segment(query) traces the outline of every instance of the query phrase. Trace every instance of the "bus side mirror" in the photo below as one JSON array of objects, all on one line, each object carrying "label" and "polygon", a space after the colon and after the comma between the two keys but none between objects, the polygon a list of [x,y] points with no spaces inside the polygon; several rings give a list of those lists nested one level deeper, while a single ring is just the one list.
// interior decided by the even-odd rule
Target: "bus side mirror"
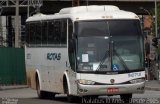
[{"label": "bus side mirror", "polygon": [[74,52],[75,48],[75,39],[71,39],[69,42],[69,48],[70,52]]},{"label": "bus side mirror", "polygon": [[75,39],[77,39],[77,34],[75,33],[74,32],[72,38]]}]

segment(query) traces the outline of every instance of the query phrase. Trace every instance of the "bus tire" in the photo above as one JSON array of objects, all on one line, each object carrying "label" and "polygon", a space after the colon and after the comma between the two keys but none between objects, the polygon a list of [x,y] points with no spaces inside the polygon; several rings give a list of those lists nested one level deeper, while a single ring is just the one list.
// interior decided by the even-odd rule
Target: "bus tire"
[{"label": "bus tire", "polygon": [[129,103],[132,98],[132,94],[121,94],[120,96],[121,100],[125,103]]},{"label": "bus tire", "polygon": [[36,87],[38,98],[43,99],[53,99],[55,97],[55,93],[43,91],[40,90],[40,86],[39,81],[37,76],[36,78]]},{"label": "bus tire", "polygon": [[36,87],[38,98],[42,99],[45,98],[45,92],[44,92],[40,90],[40,86],[38,78],[36,76]]},{"label": "bus tire", "polygon": [[68,84],[66,87],[67,98],[68,102],[73,102],[74,98],[75,97],[69,94]]},{"label": "bus tire", "polygon": [[73,102],[74,100],[74,96],[73,96],[69,94],[69,90],[67,80],[65,76],[63,77],[63,81],[64,93],[67,94],[67,101],[69,102]]}]

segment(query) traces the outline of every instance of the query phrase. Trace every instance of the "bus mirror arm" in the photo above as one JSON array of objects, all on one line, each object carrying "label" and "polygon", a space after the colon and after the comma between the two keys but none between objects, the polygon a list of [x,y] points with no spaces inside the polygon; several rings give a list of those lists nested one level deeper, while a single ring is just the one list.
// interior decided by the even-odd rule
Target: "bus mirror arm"
[{"label": "bus mirror arm", "polygon": [[75,33],[73,33],[72,36],[73,39],[77,39],[77,34]]}]

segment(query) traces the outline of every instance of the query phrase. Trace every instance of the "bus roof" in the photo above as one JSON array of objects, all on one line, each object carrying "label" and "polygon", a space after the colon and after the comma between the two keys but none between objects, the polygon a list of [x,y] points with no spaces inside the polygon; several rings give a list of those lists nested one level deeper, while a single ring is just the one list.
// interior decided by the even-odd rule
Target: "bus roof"
[{"label": "bus roof", "polygon": [[81,6],[65,8],[61,9],[59,13],[56,13],[52,15],[48,15],[40,14],[41,13],[37,14],[36,14],[30,17],[26,20],[26,22],[33,21],[48,20],[64,18],[69,18],[74,21],[83,20],[93,20],[97,19],[95,20],[102,19],[139,19],[137,15],[135,13],[122,10],[120,10],[117,6],[109,5],[102,5],[100,6],[96,5],[92,5],[90,6]]}]

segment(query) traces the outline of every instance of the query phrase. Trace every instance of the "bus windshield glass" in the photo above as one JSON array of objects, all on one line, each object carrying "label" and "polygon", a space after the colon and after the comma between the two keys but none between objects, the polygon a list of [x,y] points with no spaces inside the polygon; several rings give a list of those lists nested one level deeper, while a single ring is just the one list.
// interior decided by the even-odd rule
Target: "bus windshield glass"
[{"label": "bus windshield glass", "polygon": [[78,71],[89,72],[110,72],[133,71],[142,70],[144,66],[143,45],[143,37],[141,31],[139,20],[105,20],[101,21],[80,21],[75,23],[75,30],[77,37],[77,59]]}]

